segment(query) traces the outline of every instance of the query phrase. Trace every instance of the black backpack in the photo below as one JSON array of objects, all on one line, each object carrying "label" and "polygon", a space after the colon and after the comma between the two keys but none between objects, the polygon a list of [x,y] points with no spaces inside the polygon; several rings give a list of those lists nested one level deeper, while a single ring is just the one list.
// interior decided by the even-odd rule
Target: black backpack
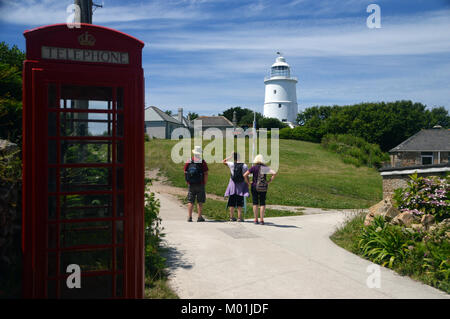
[{"label": "black backpack", "polygon": [[257,165],[259,166],[258,175],[255,187],[257,192],[267,192],[268,186],[267,180],[266,178],[266,174],[263,174],[263,166],[261,165]]},{"label": "black backpack", "polygon": [[235,163],[234,165],[234,169],[233,174],[231,177],[234,182],[237,183],[241,183],[244,181],[243,172],[242,174],[243,167],[243,163]]},{"label": "black backpack", "polygon": [[203,176],[202,163],[195,163],[192,159],[186,170],[185,175],[186,181],[190,184],[201,184],[203,181]]}]

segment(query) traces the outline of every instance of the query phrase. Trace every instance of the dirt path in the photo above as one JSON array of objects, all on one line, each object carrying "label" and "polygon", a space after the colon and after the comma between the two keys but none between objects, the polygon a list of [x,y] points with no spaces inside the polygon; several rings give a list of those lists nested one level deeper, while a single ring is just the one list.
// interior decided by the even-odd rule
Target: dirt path
[{"label": "dirt path", "polygon": [[[167,178],[157,169],[154,170],[146,171],[146,177],[152,179],[153,183],[150,189],[153,192],[163,194],[167,194],[177,196],[187,196],[187,189],[179,187],[171,186]],[[301,211],[304,215],[319,214],[328,213],[332,211],[345,212],[352,212],[356,210],[352,209],[327,209],[298,206],[272,205],[266,205],[266,208],[270,209],[286,211],[295,212]],[[207,193],[207,198],[215,200],[225,201],[225,198],[211,193]]]}]

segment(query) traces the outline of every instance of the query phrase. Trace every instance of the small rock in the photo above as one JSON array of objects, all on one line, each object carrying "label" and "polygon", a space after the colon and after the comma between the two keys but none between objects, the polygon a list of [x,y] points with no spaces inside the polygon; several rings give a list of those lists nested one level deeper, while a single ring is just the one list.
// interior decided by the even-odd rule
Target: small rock
[{"label": "small rock", "polygon": [[373,220],[373,217],[378,216],[382,216],[385,220],[389,221],[391,220],[401,212],[398,209],[394,207],[390,198],[386,198],[388,199],[384,199],[378,203],[369,208],[369,212],[366,218],[364,223],[366,227],[367,226],[371,224]]},{"label": "small rock", "polygon": [[392,224],[396,225],[400,225],[408,227],[417,219],[413,213],[411,212],[403,212],[398,215],[392,220]]},{"label": "small rock", "polygon": [[427,215],[423,215],[421,219],[421,223],[424,227],[428,229],[435,221],[435,217],[434,216],[430,214],[425,214]]},{"label": "small rock", "polygon": [[372,221],[373,223],[374,217],[370,215],[370,213],[366,215],[364,222],[364,226],[368,226],[371,225]]},{"label": "small rock", "polygon": [[425,225],[419,224],[413,224],[412,223],[411,228],[414,230],[418,232],[423,231],[425,227],[423,226]]}]

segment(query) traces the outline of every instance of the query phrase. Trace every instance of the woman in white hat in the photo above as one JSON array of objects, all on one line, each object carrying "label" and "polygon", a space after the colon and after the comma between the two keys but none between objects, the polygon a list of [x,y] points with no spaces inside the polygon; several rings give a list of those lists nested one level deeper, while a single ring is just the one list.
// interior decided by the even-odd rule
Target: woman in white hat
[{"label": "woman in white hat", "polygon": [[[260,212],[260,221],[263,226],[264,224],[264,218],[266,201],[266,197],[268,186],[274,179],[277,173],[269,167],[264,164],[264,159],[262,155],[258,154],[255,158],[253,162],[254,164],[244,175],[245,180],[250,187],[250,183],[248,177],[251,173],[253,175],[251,186],[253,209],[255,220],[254,219],[255,224],[258,224],[258,208]],[[271,179],[267,182],[267,174],[272,174]]]}]

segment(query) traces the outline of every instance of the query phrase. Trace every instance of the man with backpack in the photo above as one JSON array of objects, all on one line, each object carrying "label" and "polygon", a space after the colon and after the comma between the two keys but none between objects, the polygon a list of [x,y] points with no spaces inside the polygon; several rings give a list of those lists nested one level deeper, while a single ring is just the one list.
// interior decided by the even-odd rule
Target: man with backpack
[{"label": "man with backpack", "polygon": [[188,203],[188,222],[192,222],[192,213],[195,200],[197,200],[198,216],[197,222],[201,222],[205,221],[202,215],[202,208],[206,198],[205,186],[207,182],[208,176],[208,167],[206,163],[202,158],[202,151],[201,146],[195,146],[193,151],[192,149],[193,156],[190,160],[185,163],[184,168],[185,178],[188,185],[188,193],[187,197]]},{"label": "man with backpack", "polygon": [[[223,160],[223,164],[229,167],[231,176],[230,177],[229,183],[224,196],[229,197],[228,201],[227,206],[230,210],[230,221],[236,221],[236,218],[234,216],[234,211],[236,207],[238,211],[238,221],[243,223],[242,212],[242,208],[244,205],[244,197],[249,197],[248,186],[244,178],[244,174],[248,169],[247,164],[239,162],[239,154],[234,151],[231,155]],[[228,161],[233,158],[233,161]]]},{"label": "man with backpack", "polygon": [[[258,154],[254,160],[254,164],[244,175],[245,180],[247,184],[250,184],[248,177],[251,173],[253,177],[251,187],[253,209],[255,220],[254,219],[255,224],[258,224],[258,207],[260,211],[260,220],[262,225],[264,225],[264,218],[267,192],[269,183],[273,181],[277,173],[269,167],[264,164],[264,159],[262,155]],[[271,180],[267,181],[266,175],[268,174],[272,174]]]}]

